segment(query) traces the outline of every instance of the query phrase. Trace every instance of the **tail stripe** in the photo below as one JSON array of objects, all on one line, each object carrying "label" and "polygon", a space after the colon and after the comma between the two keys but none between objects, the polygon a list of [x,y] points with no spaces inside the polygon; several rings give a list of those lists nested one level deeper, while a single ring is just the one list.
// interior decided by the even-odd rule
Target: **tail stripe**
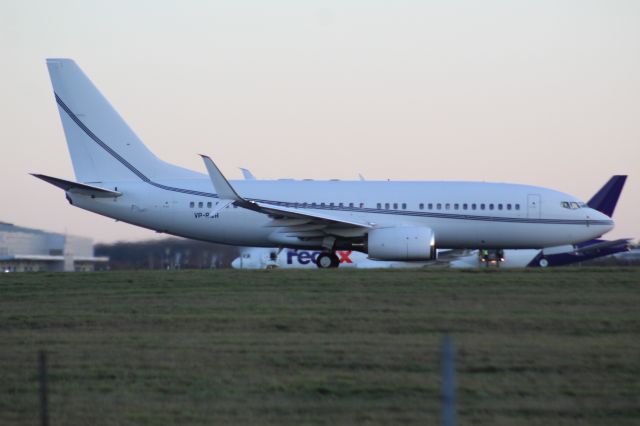
[{"label": "tail stripe", "polygon": [[82,122],[68,107],[61,99],[58,95],[54,93],[55,95],[56,101],[60,106],[79,127],[93,140],[111,155],[141,179],[147,183],[151,181],[142,173],[102,141],[87,127]]},{"label": "tail stripe", "polygon": [[161,189],[182,193],[213,198],[219,198],[217,194],[190,190],[186,189],[167,186],[155,182],[150,179],[125,159],[106,144],[87,127],[71,110],[62,100],[57,94],[55,94],[56,102],[78,126],[88,136],[115,159],[146,183]]}]

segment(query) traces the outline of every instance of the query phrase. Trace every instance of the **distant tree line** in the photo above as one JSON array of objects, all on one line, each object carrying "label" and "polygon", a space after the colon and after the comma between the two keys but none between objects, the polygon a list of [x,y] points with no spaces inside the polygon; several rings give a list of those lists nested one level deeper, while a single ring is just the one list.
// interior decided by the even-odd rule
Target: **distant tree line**
[{"label": "distant tree line", "polygon": [[152,240],[137,242],[119,242],[112,244],[96,244],[95,249],[95,256],[109,256],[109,268],[116,270],[139,269],[196,269],[227,268],[235,258],[241,253],[238,247],[222,245],[177,238],[168,238],[161,240]]}]

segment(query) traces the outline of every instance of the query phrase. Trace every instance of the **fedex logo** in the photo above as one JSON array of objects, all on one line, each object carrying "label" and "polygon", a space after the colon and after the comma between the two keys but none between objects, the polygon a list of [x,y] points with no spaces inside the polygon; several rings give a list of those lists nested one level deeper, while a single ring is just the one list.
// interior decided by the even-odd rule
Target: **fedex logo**
[{"label": "fedex logo", "polygon": [[[319,251],[293,250],[287,250],[287,264],[291,265],[295,263],[305,265],[316,262],[318,257],[322,253]],[[340,263],[353,263],[350,257],[352,251],[336,251],[336,255],[338,256]]]}]

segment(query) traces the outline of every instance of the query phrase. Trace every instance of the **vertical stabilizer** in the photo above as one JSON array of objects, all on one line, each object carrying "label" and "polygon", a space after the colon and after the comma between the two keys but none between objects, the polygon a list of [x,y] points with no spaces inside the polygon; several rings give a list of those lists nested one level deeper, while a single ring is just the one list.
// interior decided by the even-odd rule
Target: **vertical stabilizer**
[{"label": "vertical stabilizer", "polygon": [[95,182],[140,179],[144,181],[163,179],[187,178],[201,175],[194,172],[166,163],[159,159],[149,150],[72,59],[47,59],[47,64],[76,177],[79,182]]},{"label": "vertical stabilizer", "polygon": [[612,216],[627,178],[627,175],[615,175],[591,198],[587,204],[590,207],[612,218]]}]

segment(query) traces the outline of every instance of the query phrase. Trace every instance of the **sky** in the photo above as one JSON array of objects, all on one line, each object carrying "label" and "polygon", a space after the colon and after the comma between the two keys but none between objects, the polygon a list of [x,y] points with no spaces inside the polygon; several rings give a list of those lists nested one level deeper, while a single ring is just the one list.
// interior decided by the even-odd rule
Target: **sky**
[{"label": "sky", "polygon": [[369,180],[469,180],[522,183],[553,188],[587,200],[614,174],[630,175],[614,216],[616,227],[607,238],[640,237],[640,147],[640,2],[632,0],[520,1],[509,0],[375,1],[161,1],[0,1],[0,117],[0,221],[94,238],[97,243],[158,238],[155,233],[69,206],[62,191],[28,175],[35,172],[73,180],[74,176],[45,64],[45,57],[73,57],[151,150],[163,159],[205,173],[199,153],[210,154],[229,179],[242,178],[238,167],[247,167],[259,178],[355,179],[360,172]]}]

